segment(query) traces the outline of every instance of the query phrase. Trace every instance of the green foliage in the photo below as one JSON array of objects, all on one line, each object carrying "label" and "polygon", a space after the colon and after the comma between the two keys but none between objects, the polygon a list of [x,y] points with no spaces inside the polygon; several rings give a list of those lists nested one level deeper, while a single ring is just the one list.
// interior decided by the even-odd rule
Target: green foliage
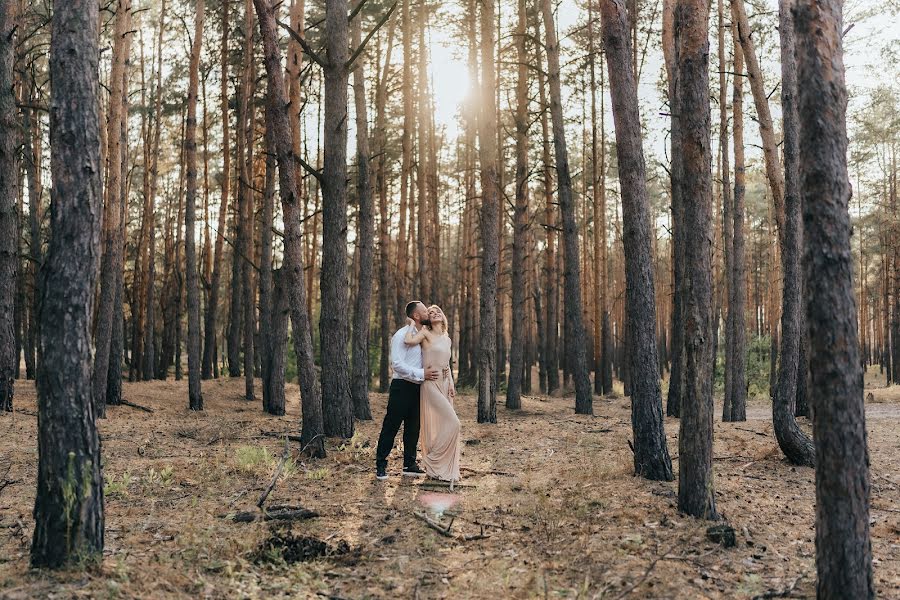
[{"label": "green foliage", "polygon": [[108,499],[128,496],[128,489],[133,480],[130,473],[126,471],[118,478],[114,475],[105,478],[104,487],[104,496]]},{"label": "green foliage", "polygon": [[[749,338],[745,355],[747,391],[748,399],[769,398],[771,337],[767,335]],[[724,338],[720,337],[717,352],[717,357],[714,381],[716,394],[724,394]]]},{"label": "green foliage", "polygon": [[269,452],[267,448],[254,446],[243,445],[238,447],[235,452],[235,459],[237,468],[242,471],[247,472],[255,472],[261,469],[259,467],[270,468],[275,465],[275,461]]}]

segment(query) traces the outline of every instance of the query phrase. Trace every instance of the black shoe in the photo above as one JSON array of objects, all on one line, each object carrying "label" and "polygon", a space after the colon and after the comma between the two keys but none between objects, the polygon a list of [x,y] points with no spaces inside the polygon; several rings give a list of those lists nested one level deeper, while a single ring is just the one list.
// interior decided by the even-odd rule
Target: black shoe
[{"label": "black shoe", "polygon": [[376,468],[376,479],[379,480],[387,480],[388,478],[387,472],[385,467],[380,467],[380,466]]},{"label": "black shoe", "polygon": [[402,474],[402,475],[412,477],[425,477],[425,472],[418,465],[414,464],[404,468]]}]

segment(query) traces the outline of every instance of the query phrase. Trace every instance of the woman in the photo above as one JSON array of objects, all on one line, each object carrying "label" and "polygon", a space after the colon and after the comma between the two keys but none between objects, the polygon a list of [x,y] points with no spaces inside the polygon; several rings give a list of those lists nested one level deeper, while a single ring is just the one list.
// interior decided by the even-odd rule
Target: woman
[{"label": "woman", "polygon": [[440,307],[433,305],[427,309],[428,321],[422,321],[425,326],[417,334],[409,330],[404,341],[410,345],[422,344],[422,362],[425,367],[439,369],[442,374],[437,380],[426,381],[421,385],[420,398],[421,435],[423,450],[423,465],[428,476],[438,480],[448,481],[452,484],[460,479],[460,422],[452,404],[456,393],[449,362],[451,355],[451,340],[448,334],[446,317]]}]

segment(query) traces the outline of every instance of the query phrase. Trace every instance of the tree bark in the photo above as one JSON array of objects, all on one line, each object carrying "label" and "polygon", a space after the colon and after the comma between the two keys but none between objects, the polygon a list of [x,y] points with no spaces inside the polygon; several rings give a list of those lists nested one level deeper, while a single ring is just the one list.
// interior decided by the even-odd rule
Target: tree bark
[{"label": "tree bark", "polygon": [[683,202],[683,231],[692,233],[684,237],[684,282],[683,392],[679,438],[679,478],[678,509],[684,513],[701,518],[717,520],[712,469],[713,402],[712,391],[712,327],[711,242],[711,176],[710,109],[708,93],[708,4],[701,0],[676,0],[674,12],[675,58],[675,113],[680,124],[678,151],[683,158],[678,180],[678,193]]},{"label": "tree bark", "polygon": [[743,127],[743,48],[735,38],[734,57],[733,102],[734,186],[732,213],[732,224],[731,273],[729,273],[729,313],[731,341],[729,343],[732,362],[729,368],[729,378],[728,393],[723,408],[723,421],[746,421],[746,336],[745,317],[746,295],[745,283],[746,279],[743,233],[743,222],[745,191],[745,161]]},{"label": "tree bark", "polygon": [[100,447],[91,392],[91,335],[94,305],[94,289],[99,268],[102,198],[101,181],[99,97],[99,5],[88,0],[62,0],[54,2],[49,64],[52,83],[50,119],[52,188],[51,235],[43,276],[40,322],[42,366],[37,375],[38,411],[38,470],[34,512],[35,526],[30,558],[33,567],[59,568],[87,559],[99,559],[103,550],[104,515]]},{"label": "tree bark", "polygon": [[267,107],[270,117],[270,125],[278,159],[279,189],[285,221],[283,278],[288,292],[292,323],[293,339],[297,362],[302,404],[302,418],[301,445],[314,457],[325,457],[322,398],[315,366],[312,342],[312,328],[307,309],[303,259],[302,230],[296,172],[291,130],[285,99],[285,90],[280,52],[276,34],[274,9],[268,0],[254,0],[264,49],[264,63],[268,79],[267,94]]},{"label": "tree bark", "polygon": [[[272,115],[267,108],[265,114],[265,140],[266,148],[265,171],[265,180],[260,241],[259,290],[259,331],[262,378],[262,396],[264,413],[278,415],[284,414],[284,391],[283,387],[284,375],[275,372],[273,367],[277,361],[284,368],[283,357],[279,362],[275,353],[284,350],[284,331],[280,332],[281,338],[276,337],[273,319],[274,304],[273,259],[273,247],[274,207],[276,168],[276,153],[271,125]],[[280,396],[282,400],[280,408],[277,401],[273,402],[273,394],[277,396],[279,392],[272,387],[280,378],[281,386]]]},{"label": "tree bark", "polygon": [[199,264],[197,258],[195,225],[196,221],[197,171],[197,107],[199,80],[199,67],[203,36],[203,29],[205,14],[205,0],[196,0],[194,32],[189,63],[189,79],[185,136],[186,184],[185,233],[185,260],[188,332],[187,333],[189,409],[195,411],[203,410],[203,400],[201,392],[201,342],[200,319]]},{"label": "tree bark", "polygon": [[650,208],[646,185],[646,172],[643,153],[637,87],[633,70],[628,67],[632,54],[626,9],[623,0],[604,0],[601,5],[603,43],[606,54],[615,127],[624,230],[623,237],[626,267],[626,312],[630,370],[632,381],[631,400],[635,474],[653,480],[671,481],[674,476],[666,442],[658,366],[656,330],[655,294],[652,266]]},{"label": "tree bark", "polygon": [[685,231],[683,221],[683,201],[680,195],[683,158],[681,154],[681,115],[676,109],[676,97],[678,70],[676,66],[675,27],[675,0],[664,0],[662,20],[662,46],[667,76],[667,88],[671,120],[670,143],[671,150],[670,167],[670,189],[671,199],[673,263],[673,295],[671,333],[671,360],[666,410],[668,416],[679,417],[681,413],[684,363],[683,358],[684,336],[684,243]]},{"label": "tree bark", "polygon": [[92,381],[95,412],[98,418],[105,418],[105,403],[108,380],[113,321],[115,316],[116,272],[120,263],[119,256],[122,250],[119,240],[121,205],[125,200],[121,195],[122,161],[122,123],[124,119],[125,74],[130,46],[131,0],[118,0],[116,4],[116,15],[113,47],[107,127],[107,163],[108,175],[105,191],[105,205],[103,221],[103,254],[99,290],[99,303],[95,336],[95,346]]},{"label": "tree bark", "polygon": [[221,87],[220,92],[222,127],[222,156],[223,164],[221,180],[220,202],[211,279],[209,285],[209,296],[204,326],[204,340],[201,375],[203,379],[213,378],[216,347],[217,321],[224,242],[229,202],[230,182],[230,141],[228,103],[228,43],[230,26],[229,21],[228,2],[222,2],[222,45],[220,65],[221,73],[220,77]]},{"label": "tree bark", "polygon": [[576,393],[576,414],[592,414],[592,391],[589,377],[585,345],[587,341],[583,320],[581,289],[581,273],[578,242],[578,229],[575,216],[575,208],[570,176],[562,110],[559,56],[559,44],[557,39],[550,0],[542,0],[542,8],[549,70],[550,106],[558,181],[558,195],[563,224],[564,264],[564,303],[567,356],[571,358],[571,364],[567,365],[574,378]]},{"label": "tree bark", "polygon": [[479,220],[482,250],[482,255],[479,297],[478,410],[477,419],[479,423],[496,423],[497,363],[497,321],[500,225],[499,220],[499,207],[501,191],[499,185],[499,151],[497,147],[496,74],[494,53],[496,0],[484,0],[481,7],[480,20],[481,42],[481,110],[479,114],[479,142],[482,190],[482,200]]},{"label": "tree bark", "polygon": [[[12,412],[14,387],[19,356],[16,341],[15,312],[17,275],[19,264],[17,198],[18,171],[16,161],[19,124],[17,117],[14,83],[16,6],[14,2],[5,2],[0,8],[0,281],[6,282],[0,287],[0,411]],[[32,148],[28,145],[24,151],[30,153]]]},{"label": "tree bark", "polygon": [[797,0],[793,10],[798,78],[799,168],[803,223],[804,254],[803,261],[810,354],[813,434],[816,447],[816,510],[817,598],[875,598],[869,526],[869,466],[853,280],[853,261],[850,242],[851,226],[848,209],[851,192],[847,168],[846,103],[842,42],[842,4],[837,1]]},{"label": "tree bark", "polygon": [[516,103],[515,121],[516,135],[515,205],[513,223],[514,228],[511,284],[512,292],[512,325],[509,361],[510,365],[505,406],[510,409],[521,409],[521,395],[524,370],[526,311],[525,305],[526,299],[526,246],[529,226],[528,221],[528,135],[530,119],[528,112],[528,60],[525,43],[527,14],[525,0],[517,0],[517,24],[515,42],[517,57]]},{"label": "tree bark", "polygon": [[802,212],[799,183],[798,158],[798,139],[797,82],[793,18],[791,12],[795,0],[781,0],[779,26],[782,68],[781,96],[784,134],[783,149],[785,176],[785,213],[781,255],[783,288],[782,301],[780,358],[775,395],[773,399],[773,422],[776,439],[787,459],[795,465],[815,466],[815,451],[812,441],[798,426],[794,413],[794,403],[797,393],[800,364],[801,338],[807,336],[802,328],[804,321],[801,317],[802,307],[802,274],[801,270],[802,234]]},{"label": "tree bark", "polygon": [[347,90],[349,73],[347,67],[349,42],[347,0],[326,0],[326,34],[324,110],[324,160],[322,176],[323,212],[322,268],[320,277],[321,301],[319,326],[321,345],[322,398],[326,435],[348,439],[354,434],[353,409],[350,391],[348,349],[349,334],[346,317],[348,313],[347,234],[347,158],[346,154],[348,106]]},{"label": "tree bark", "polygon": [[[368,353],[374,266],[374,200],[370,177],[369,160],[368,116],[366,103],[364,59],[361,54],[353,72],[353,80],[356,121],[357,166],[358,174],[357,186],[358,214],[357,218],[358,270],[358,276],[353,315],[351,382],[351,390],[354,418],[361,420],[372,420],[372,415],[369,403],[368,390],[370,379]],[[361,44],[361,25],[362,15],[358,14],[352,21],[352,48],[358,48]]]}]

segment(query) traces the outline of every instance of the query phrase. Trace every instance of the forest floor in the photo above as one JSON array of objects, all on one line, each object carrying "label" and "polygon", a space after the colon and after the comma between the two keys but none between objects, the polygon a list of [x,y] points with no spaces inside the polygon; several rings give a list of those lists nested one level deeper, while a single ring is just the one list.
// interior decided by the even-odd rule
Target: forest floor
[{"label": "forest floor", "polygon": [[[372,393],[374,421],[361,423],[352,441],[327,443],[327,459],[300,459],[297,444],[265,506],[302,505],[321,516],[280,526],[267,522],[235,523],[230,517],[241,511],[256,511],[257,500],[273,477],[285,447],[279,433],[298,433],[299,404],[297,386],[288,386],[288,415],[278,418],[263,415],[259,402],[243,402],[244,381],[240,379],[204,382],[205,412],[189,413],[185,381],[125,384],[125,399],[153,410],[151,414],[129,406],[111,407],[100,425],[106,483],[106,548],[100,568],[53,573],[28,570],[37,459],[35,391],[30,383],[17,383],[16,414],[0,416],[0,598],[495,598],[746,598],[814,596],[814,471],[787,465],[776,446],[767,402],[752,401],[747,423],[715,424],[715,485],[718,508],[737,533],[737,547],[725,548],[706,539],[707,523],[680,515],[676,509],[677,482],[648,482],[632,476],[629,402],[624,398],[595,400],[593,417],[574,415],[572,398],[526,397],[519,412],[498,407],[498,425],[476,425],[475,397],[463,394],[457,401],[463,426],[463,484],[451,494],[400,476],[396,449],[386,483],[374,480],[374,449],[387,397]],[[872,471],[872,537],[878,597],[900,599],[900,386],[881,388],[873,378],[867,412]],[[678,420],[668,419],[665,426],[677,478]],[[430,527],[417,513],[450,530],[445,535]]]}]

